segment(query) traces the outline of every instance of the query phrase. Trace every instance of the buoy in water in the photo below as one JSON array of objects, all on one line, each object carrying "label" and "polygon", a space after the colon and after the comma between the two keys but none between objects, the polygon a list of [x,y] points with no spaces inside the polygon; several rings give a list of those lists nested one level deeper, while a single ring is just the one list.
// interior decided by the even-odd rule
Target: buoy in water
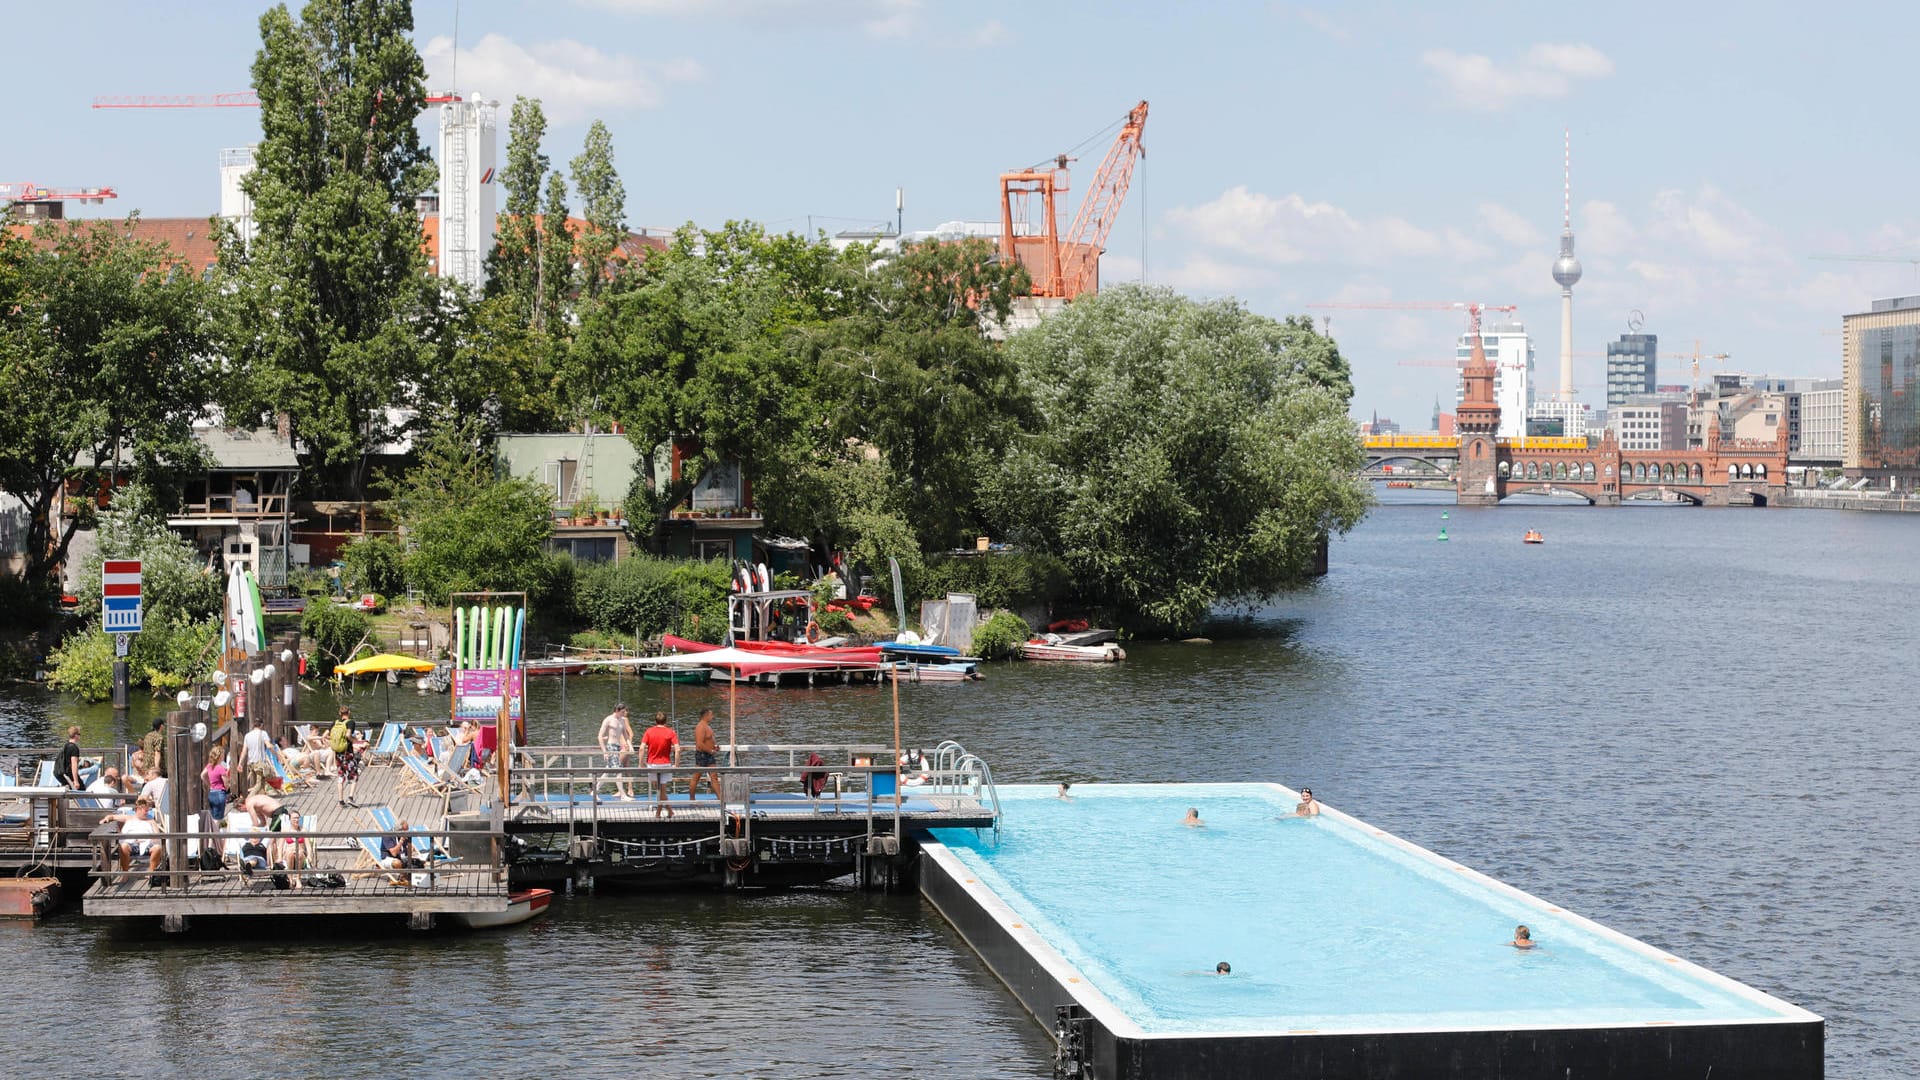
[{"label": "buoy in water", "polygon": [[1449,512],[1444,510],[1441,515],[1443,520],[1447,520],[1449,517]]},{"label": "buoy in water", "polygon": [[1443,525],[1437,537],[1437,541],[1448,541],[1448,536],[1445,528]]}]

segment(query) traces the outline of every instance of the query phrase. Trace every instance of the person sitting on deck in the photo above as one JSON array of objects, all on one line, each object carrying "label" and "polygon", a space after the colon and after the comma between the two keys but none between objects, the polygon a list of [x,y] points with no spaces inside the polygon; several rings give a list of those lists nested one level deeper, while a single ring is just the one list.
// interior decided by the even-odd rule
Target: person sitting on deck
[{"label": "person sitting on deck", "polygon": [[129,755],[127,771],[123,780],[123,785],[130,783],[135,784],[143,784],[146,777],[147,761],[144,751],[135,748]]},{"label": "person sitting on deck", "polygon": [[290,888],[297,889],[302,887],[298,873],[309,865],[308,851],[309,841],[302,833],[299,816],[295,814],[289,814],[286,819],[285,835],[274,841],[273,860],[277,869],[283,868],[289,871]]},{"label": "person sitting on deck", "polygon": [[[117,767],[107,766],[86,789],[89,792],[110,795],[122,794],[121,776]],[[118,805],[118,800],[111,801],[100,800],[97,805],[107,806]]]},{"label": "person sitting on deck", "polygon": [[[405,835],[410,827],[407,820],[402,819],[397,822],[397,833],[382,836],[381,843],[379,865],[390,870],[401,871],[422,866],[422,862],[413,854],[409,838]],[[401,873],[387,877],[388,885],[405,886],[410,884],[409,879]]]},{"label": "person sitting on deck", "polygon": [[332,776],[337,768],[337,761],[330,744],[328,733],[317,724],[308,726],[308,735],[304,742],[307,763],[312,769],[316,779],[322,779]]},{"label": "person sitting on deck", "polygon": [[130,872],[132,859],[137,856],[148,859],[148,873],[158,872],[164,864],[164,845],[152,837],[159,832],[158,823],[153,816],[153,802],[143,795],[137,798],[131,813],[116,813],[105,815],[102,822],[120,822],[120,838],[117,844],[119,869],[124,874]]}]

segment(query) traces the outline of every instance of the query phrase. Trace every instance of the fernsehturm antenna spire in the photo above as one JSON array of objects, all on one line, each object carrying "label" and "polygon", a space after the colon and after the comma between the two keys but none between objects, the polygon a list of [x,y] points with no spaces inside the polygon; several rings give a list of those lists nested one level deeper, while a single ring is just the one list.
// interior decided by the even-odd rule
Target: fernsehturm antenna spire
[{"label": "fernsehturm antenna spire", "polygon": [[1572,332],[1572,286],[1580,280],[1582,271],[1574,252],[1574,236],[1571,227],[1570,202],[1570,132],[1563,132],[1563,230],[1560,240],[1560,254],[1553,267],[1553,278],[1562,288],[1562,320],[1560,381],[1558,396],[1562,401],[1571,401],[1573,397]]}]

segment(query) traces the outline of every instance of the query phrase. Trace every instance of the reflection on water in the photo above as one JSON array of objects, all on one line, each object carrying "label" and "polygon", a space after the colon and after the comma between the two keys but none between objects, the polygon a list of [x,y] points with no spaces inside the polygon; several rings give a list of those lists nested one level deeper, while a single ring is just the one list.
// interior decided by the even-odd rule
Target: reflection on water
[{"label": "reflection on water", "polygon": [[[1448,544],[1434,542],[1441,506],[1387,504],[1334,549],[1329,579],[1209,629],[1211,644],[1131,643],[1121,665],[990,665],[983,683],[901,687],[908,742],[959,738],[1007,781],[1275,780],[1299,786],[1388,830],[1828,1017],[1832,1076],[1903,1077],[1918,1074],[1920,928],[1907,915],[1920,868],[1911,704],[1920,694],[1910,643],[1920,637],[1913,518],[1820,512],[1548,507],[1450,510]],[[180,941],[63,918],[38,927],[0,927],[12,987],[2,1017],[29,1031],[58,1014],[80,1046],[113,1047],[115,1067],[135,1076],[196,1070],[205,1057],[274,1049],[274,1073],[374,1075],[484,1061],[504,1044],[518,1064],[651,1074],[1048,1076],[1048,1040],[942,922],[918,900],[829,891],[767,896],[602,896],[560,904],[543,925],[491,934],[411,936],[347,924],[248,932],[206,927]],[[736,720],[741,741],[892,740],[887,690],[740,691]],[[533,683],[534,737],[586,741],[617,697],[644,713],[670,707],[667,687],[594,677]],[[83,710],[36,690],[0,691],[0,742],[45,741],[76,715],[96,742],[117,731],[109,710]],[[390,695],[395,719],[440,719],[447,705],[397,684]],[[684,732],[703,703],[729,714],[724,691],[678,688],[671,698]],[[25,1040],[28,1073],[63,1071],[49,1040]],[[141,987],[141,1008],[99,1008],[103,986]],[[384,718],[386,687],[348,697],[362,720]],[[403,1037],[369,1039],[371,1007],[405,1020]],[[333,698],[319,690],[302,696],[306,716],[326,715]],[[1521,546],[1526,528],[1543,531],[1546,545]],[[346,1047],[385,1055],[355,1063]]]}]

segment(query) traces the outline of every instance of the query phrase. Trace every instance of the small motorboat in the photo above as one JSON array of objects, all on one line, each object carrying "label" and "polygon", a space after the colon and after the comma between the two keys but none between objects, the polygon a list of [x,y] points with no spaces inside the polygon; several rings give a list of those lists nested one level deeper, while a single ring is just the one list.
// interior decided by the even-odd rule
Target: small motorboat
[{"label": "small motorboat", "polygon": [[1022,653],[1025,658],[1031,660],[1101,662],[1116,662],[1125,658],[1125,652],[1117,643],[1109,641],[1094,645],[1077,645],[1063,642],[1060,635],[1048,634],[1028,640],[1023,646]]},{"label": "small motorboat", "polygon": [[455,912],[450,914],[453,919],[471,929],[481,929],[508,926],[528,921],[545,913],[549,907],[554,893],[545,887],[510,891],[508,899],[508,907],[502,911],[472,912]]},{"label": "small motorboat", "polygon": [[895,679],[908,682],[959,682],[979,679],[978,660],[969,659],[962,661],[934,662],[895,661],[887,665],[888,672]]},{"label": "small motorboat", "polygon": [[1544,536],[1539,531],[1529,529],[1523,536],[1523,543],[1528,544],[1540,544],[1544,543]]},{"label": "small motorboat", "polygon": [[705,685],[711,680],[711,671],[703,667],[683,667],[658,667],[641,669],[640,676],[644,681],[685,685]]}]

